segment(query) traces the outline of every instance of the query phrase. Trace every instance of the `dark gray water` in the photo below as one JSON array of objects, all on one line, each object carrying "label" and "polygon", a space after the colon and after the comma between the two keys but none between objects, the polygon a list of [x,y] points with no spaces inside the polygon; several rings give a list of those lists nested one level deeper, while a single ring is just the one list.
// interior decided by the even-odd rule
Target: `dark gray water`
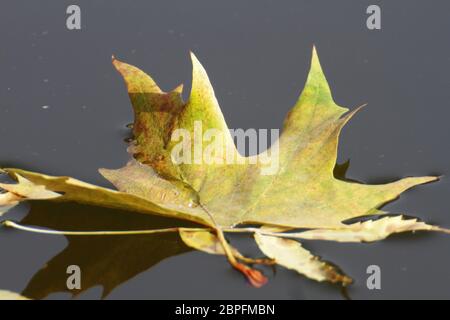
[{"label": "dark gray water", "polygon": [[[2,1],[0,14],[0,165],[30,169],[55,175],[69,175],[95,184],[108,185],[97,172],[99,167],[118,168],[128,159],[123,140],[128,134],[125,125],[133,120],[126,89],[109,61],[112,54],[147,71],[167,90],[183,82],[189,92],[190,71],[189,50],[193,50],[208,72],[230,128],[279,128],[303,86],[307,74],[312,44],[316,44],[322,64],[338,103],[352,108],[368,101],[369,106],[354,118],[343,131],[339,152],[341,162],[351,158],[349,178],[375,183],[390,181],[398,177],[429,174],[449,174],[450,162],[449,138],[450,64],[450,3],[446,1],[376,1],[382,7],[382,31],[369,31],[366,27],[366,7],[374,1],[206,1],[116,1],[77,1],[82,11],[82,31],[68,31],[65,26],[66,8],[73,1]],[[101,298],[104,286],[109,298],[156,298],[343,299],[340,290],[328,284],[318,284],[281,268],[271,278],[269,284],[260,289],[251,288],[222,258],[189,251],[173,237],[153,239],[146,237],[103,239],[68,239],[0,229],[0,288],[25,293],[34,298],[70,298],[70,293],[64,293],[66,265],[78,264],[82,267],[84,292],[78,298]],[[348,291],[351,298],[450,298],[450,237],[438,234],[398,235],[380,243],[347,245],[309,241],[305,246],[338,265],[357,281]],[[35,206],[24,222],[63,229],[133,228],[167,224],[167,221],[73,205],[63,208]],[[444,177],[440,182],[416,188],[386,208],[393,212],[404,212],[450,228],[450,182]],[[382,273],[382,289],[371,291],[365,287],[367,265],[380,265]],[[235,238],[244,253],[256,253],[255,248],[244,238]],[[25,205],[6,216],[11,219],[21,219],[29,209]]]}]

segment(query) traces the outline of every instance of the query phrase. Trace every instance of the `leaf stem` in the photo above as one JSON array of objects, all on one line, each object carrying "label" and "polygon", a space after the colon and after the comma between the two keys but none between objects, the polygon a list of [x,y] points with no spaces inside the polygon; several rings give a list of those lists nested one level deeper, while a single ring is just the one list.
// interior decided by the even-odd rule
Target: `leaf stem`
[{"label": "leaf stem", "polygon": [[[188,229],[191,231],[199,231],[212,230],[209,228],[195,228],[177,227],[161,229],[132,230],[118,231],[117,230],[111,231],[73,231],[53,230],[21,224],[10,220],[0,222],[3,226],[23,231],[42,234],[53,235],[83,236],[98,236],[121,235],[137,235],[152,234],[172,232],[178,232],[182,229]],[[275,233],[261,230],[257,228],[227,228],[229,229],[214,228],[220,241],[224,248],[224,251],[229,253],[231,257],[235,260],[230,248],[224,236],[224,232],[237,233],[253,233],[257,232],[266,235],[285,237],[289,237],[291,234]]]},{"label": "leaf stem", "polygon": [[[161,229],[134,230],[118,231],[71,231],[53,230],[21,224],[10,220],[1,221],[0,224],[1,225],[23,231],[42,234],[53,235],[82,236],[90,236],[131,235],[136,235],[153,234],[173,232],[178,232],[182,229],[187,229],[191,231],[200,231],[211,230],[211,228],[195,228],[177,227]],[[224,233],[257,233],[269,236],[273,236],[277,237],[286,238],[302,239],[301,233],[288,233],[267,231],[256,228],[248,227],[250,228],[214,228],[214,230],[217,234],[219,240],[223,246],[225,252],[231,253],[231,250],[225,237]],[[450,234],[450,229],[434,227],[428,231]],[[232,254],[230,254],[232,260],[236,260]]]},{"label": "leaf stem", "polygon": [[[69,231],[51,230],[37,227],[33,227],[20,224],[9,220],[4,220],[1,224],[7,227],[13,228],[18,230],[36,233],[51,235],[58,235],[81,236],[97,236],[120,235],[135,235],[152,234],[172,232],[178,232],[181,228],[176,227],[174,228],[159,229],[147,230],[140,230],[118,231]],[[203,228],[182,228],[185,229],[189,229],[193,231],[201,231],[206,230]]]}]

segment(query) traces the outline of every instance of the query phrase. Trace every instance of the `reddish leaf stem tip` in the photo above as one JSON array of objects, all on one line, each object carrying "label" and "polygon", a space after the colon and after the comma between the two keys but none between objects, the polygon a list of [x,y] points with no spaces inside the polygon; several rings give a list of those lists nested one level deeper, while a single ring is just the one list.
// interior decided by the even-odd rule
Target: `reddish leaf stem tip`
[{"label": "reddish leaf stem tip", "polygon": [[238,263],[233,266],[238,270],[244,275],[251,285],[257,288],[259,288],[265,285],[268,281],[267,277],[264,276],[263,273],[258,270],[254,269],[251,268],[244,264]]}]

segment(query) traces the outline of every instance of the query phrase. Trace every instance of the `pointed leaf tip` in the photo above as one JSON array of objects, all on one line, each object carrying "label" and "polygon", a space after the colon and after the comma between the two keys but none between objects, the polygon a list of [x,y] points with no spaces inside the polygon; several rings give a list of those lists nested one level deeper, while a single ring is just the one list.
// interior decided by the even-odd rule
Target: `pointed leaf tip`
[{"label": "pointed leaf tip", "polygon": [[209,78],[206,72],[206,71],[198,59],[192,51],[190,51],[190,55],[192,66],[192,87],[191,92],[201,88],[204,87],[210,87],[209,91],[210,89],[212,92],[212,87],[210,83]]},{"label": "pointed leaf tip", "polygon": [[193,51],[190,50],[189,52],[190,58],[193,64],[195,62],[199,63],[199,61],[197,57],[196,56]]},{"label": "pointed leaf tip", "polygon": [[171,91],[181,94],[182,94],[184,87],[184,85],[182,84],[180,84],[176,87]]},{"label": "pointed leaf tip", "polygon": [[190,50],[190,55],[192,66],[192,87],[197,86],[195,85],[202,86],[207,86],[211,88],[212,91],[212,86],[210,83],[209,78],[205,69],[194,53]]},{"label": "pointed leaf tip", "polygon": [[317,50],[315,46],[313,46],[312,53],[311,62],[312,60],[312,66],[317,66],[321,68],[320,61],[318,55]]},{"label": "pointed leaf tip", "polygon": [[119,60],[114,56],[112,56],[112,63],[115,68],[123,78],[127,87],[129,93],[134,93],[140,95],[150,93],[161,93],[162,91],[154,80],[150,76],[140,69],[132,65],[126,63]]}]

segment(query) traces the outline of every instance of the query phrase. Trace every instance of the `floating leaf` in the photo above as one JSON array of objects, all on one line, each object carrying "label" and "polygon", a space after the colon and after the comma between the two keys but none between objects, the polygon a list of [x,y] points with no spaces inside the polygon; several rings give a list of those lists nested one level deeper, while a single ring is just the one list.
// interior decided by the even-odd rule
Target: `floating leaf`
[{"label": "floating leaf", "polygon": [[[37,199],[58,202],[73,202],[186,220],[204,225],[204,229],[182,230],[181,235],[188,246],[213,254],[225,254],[231,264],[245,275],[254,286],[261,286],[266,280],[263,274],[247,265],[255,260],[241,257],[225,238],[226,232],[254,232],[263,252],[280,264],[320,281],[326,280],[346,284],[350,280],[330,266],[316,259],[297,242],[286,238],[322,239],[337,241],[374,241],[383,239],[393,233],[419,230],[449,232],[448,230],[431,226],[413,219],[394,217],[348,225],[344,221],[359,217],[384,214],[379,208],[398,197],[401,193],[414,186],[434,181],[439,178],[431,176],[406,178],[386,184],[368,185],[344,178],[348,165],[336,166],[339,133],[344,126],[360,108],[352,110],[336,105],[314,48],[309,74],[303,92],[285,120],[282,135],[270,148],[256,156],[244,157],[237,151],[205,70],[193,54],[192,88],[187,103],[181,99],[182,85],[169,92],[163,92],[152,78],[137,68],[113,58],[113,64],[125,80],[134,112],[133,138],[128,148],[132,158],[125,167],[118,169],[100,169],[100,173],[116,187],[118,191],[95,186],[69,177],[56,177],[15,169],[4,170],[18,180],[17,184],[0,185],[7,193],[0,196],[3,212],[20,201]],[[264,226],[256,229],[236,226],[249,223]],[[288,233],[288,229],[310,229],[302,232]],[[268,231],[267,226],[283,227],[277,231]],[[215,134],[209,136],[202,133],[211,129]]]},{"label": "floating leaf", "polygon": [[[328,84],[323,73],[315,50],[314,49],[310,72],[303,92],[295,105],[286,118],[282,134],[278,142],[265,152],[265,156],[277,158],[279,162],[279,168],[275,174],[265,175],[261,163],[252,164],[247,158],[244,164],[179,164],[177,174],[172,174],[173,170],[142,158],[142,153],[135,154],[136,159],[150,166],[162,175],[177,179],[197,193],[199,201],[211,214],[218,227],[232,227],[241,223],[252,223],[276,225],[300,228],[316,228],[343,227],[342,221],[357,217],[376,213],[376,209],[395,198],[404,191],[416,185],[434,181],[436,177],[407,178],[399,181],[383,185],[367,185],[335,179],[333,172],[336,162],[338,137],[342,128],[358,109],[344,116],[348,109],[340,107],[334,103]],[[176,107],[171,122],[172,133],[177,127],[185,130],[195,139],[195,123],[201,123],[203,130],[213,128],[222,134],[224,139],[223,156],[231,149],[233,156],[237,153],[206,73],[196,58],[192,54],[193,68],[193,87],[188,103],[182,108]],[[144,98],[155,91],[154,81],[143,72],[136,72],[136,68],[114,59],[114,64],[123,76],[128,88],[135,113],[135,121],[133,132],[138,146],[153,147],[154,136],[146,139],[147,128],[141,124],[152,112],[142,112],[142,110],[155,110],[154,95],[151,100]],[[166,149],[158,148],[151,149],[152,156],[167,160]],[[206,144],[201,137],[197,144]],[[169,106],[163,110],[172,110]]]}]

